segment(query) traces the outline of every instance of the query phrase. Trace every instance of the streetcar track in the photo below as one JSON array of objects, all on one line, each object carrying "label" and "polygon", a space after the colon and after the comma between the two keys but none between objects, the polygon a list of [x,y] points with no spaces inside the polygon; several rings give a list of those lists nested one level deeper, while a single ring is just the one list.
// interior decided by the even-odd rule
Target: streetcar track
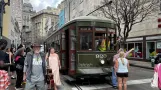
[{"label": "streetcar track", "polygon": [[79,86],[80,85],[74,84],[77,89],[80,90],[84,90]]}]

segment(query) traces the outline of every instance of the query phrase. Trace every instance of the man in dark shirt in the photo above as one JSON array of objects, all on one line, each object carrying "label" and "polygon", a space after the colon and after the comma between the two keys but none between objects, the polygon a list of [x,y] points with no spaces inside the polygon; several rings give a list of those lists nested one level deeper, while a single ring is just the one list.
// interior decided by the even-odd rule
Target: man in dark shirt
[{"label": "man in dark shirt", "polygon": [[6,54],[3,50],[5,49],[7,45],[7,41],[4,39],[0,39],[0,70],[2,70],[4,65],[4,62]]}]

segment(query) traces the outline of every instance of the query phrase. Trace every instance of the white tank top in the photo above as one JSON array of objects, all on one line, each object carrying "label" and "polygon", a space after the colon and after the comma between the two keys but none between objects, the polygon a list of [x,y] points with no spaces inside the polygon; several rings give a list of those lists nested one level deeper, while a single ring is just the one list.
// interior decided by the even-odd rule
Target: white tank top
[{"label": "white tank top", "polygon": [[118,71],[116,72],[121,73],[127,73],[128,71],[128,67],[127,69],[128,65],[128,60],[125,58],[123,58],[124,64],[124,66],[121,60],[121,58],[119,58],[118,61]]}]

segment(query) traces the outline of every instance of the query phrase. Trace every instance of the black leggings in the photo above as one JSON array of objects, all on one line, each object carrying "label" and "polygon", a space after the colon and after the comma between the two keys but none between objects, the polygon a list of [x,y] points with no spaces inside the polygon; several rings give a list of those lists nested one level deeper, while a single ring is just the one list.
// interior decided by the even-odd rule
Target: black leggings
[{"label": "black leggings", "polygon": [[16,69],[17,78],[16,83],[16,88],[20,88],[21,86],[22,81],[23,83],[23,70]]}]

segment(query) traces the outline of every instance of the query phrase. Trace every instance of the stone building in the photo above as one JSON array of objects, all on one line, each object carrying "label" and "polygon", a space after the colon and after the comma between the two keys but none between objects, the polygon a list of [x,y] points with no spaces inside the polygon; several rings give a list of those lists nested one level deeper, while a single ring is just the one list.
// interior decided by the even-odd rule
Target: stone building
[{"label": "stone building", "polygon": [[47,35],[47,33],[46,26],[47,28],[46,24],[47,26],[46,22],[47,20],[51,20],[51,26],[55,26],[57,23],[58,19],[58,15],[53,12],[52,8],[49,8],[42,10],[38,12],[31,18],[32,22],[32,30],[33,28],[32,33],[33,37],[32,38],[32,42],[38,42],[43,44],[45,39]]},{"label": "stone building", "polygon": [[27,46],[31,45],[32,39],[32,29],[31,18],[36,12],[37,11],[33,11],[33,7],[32,7],[31,3],[24,3],[23,6],[23,22],[22,37],[22,43],[26,45]]}]

